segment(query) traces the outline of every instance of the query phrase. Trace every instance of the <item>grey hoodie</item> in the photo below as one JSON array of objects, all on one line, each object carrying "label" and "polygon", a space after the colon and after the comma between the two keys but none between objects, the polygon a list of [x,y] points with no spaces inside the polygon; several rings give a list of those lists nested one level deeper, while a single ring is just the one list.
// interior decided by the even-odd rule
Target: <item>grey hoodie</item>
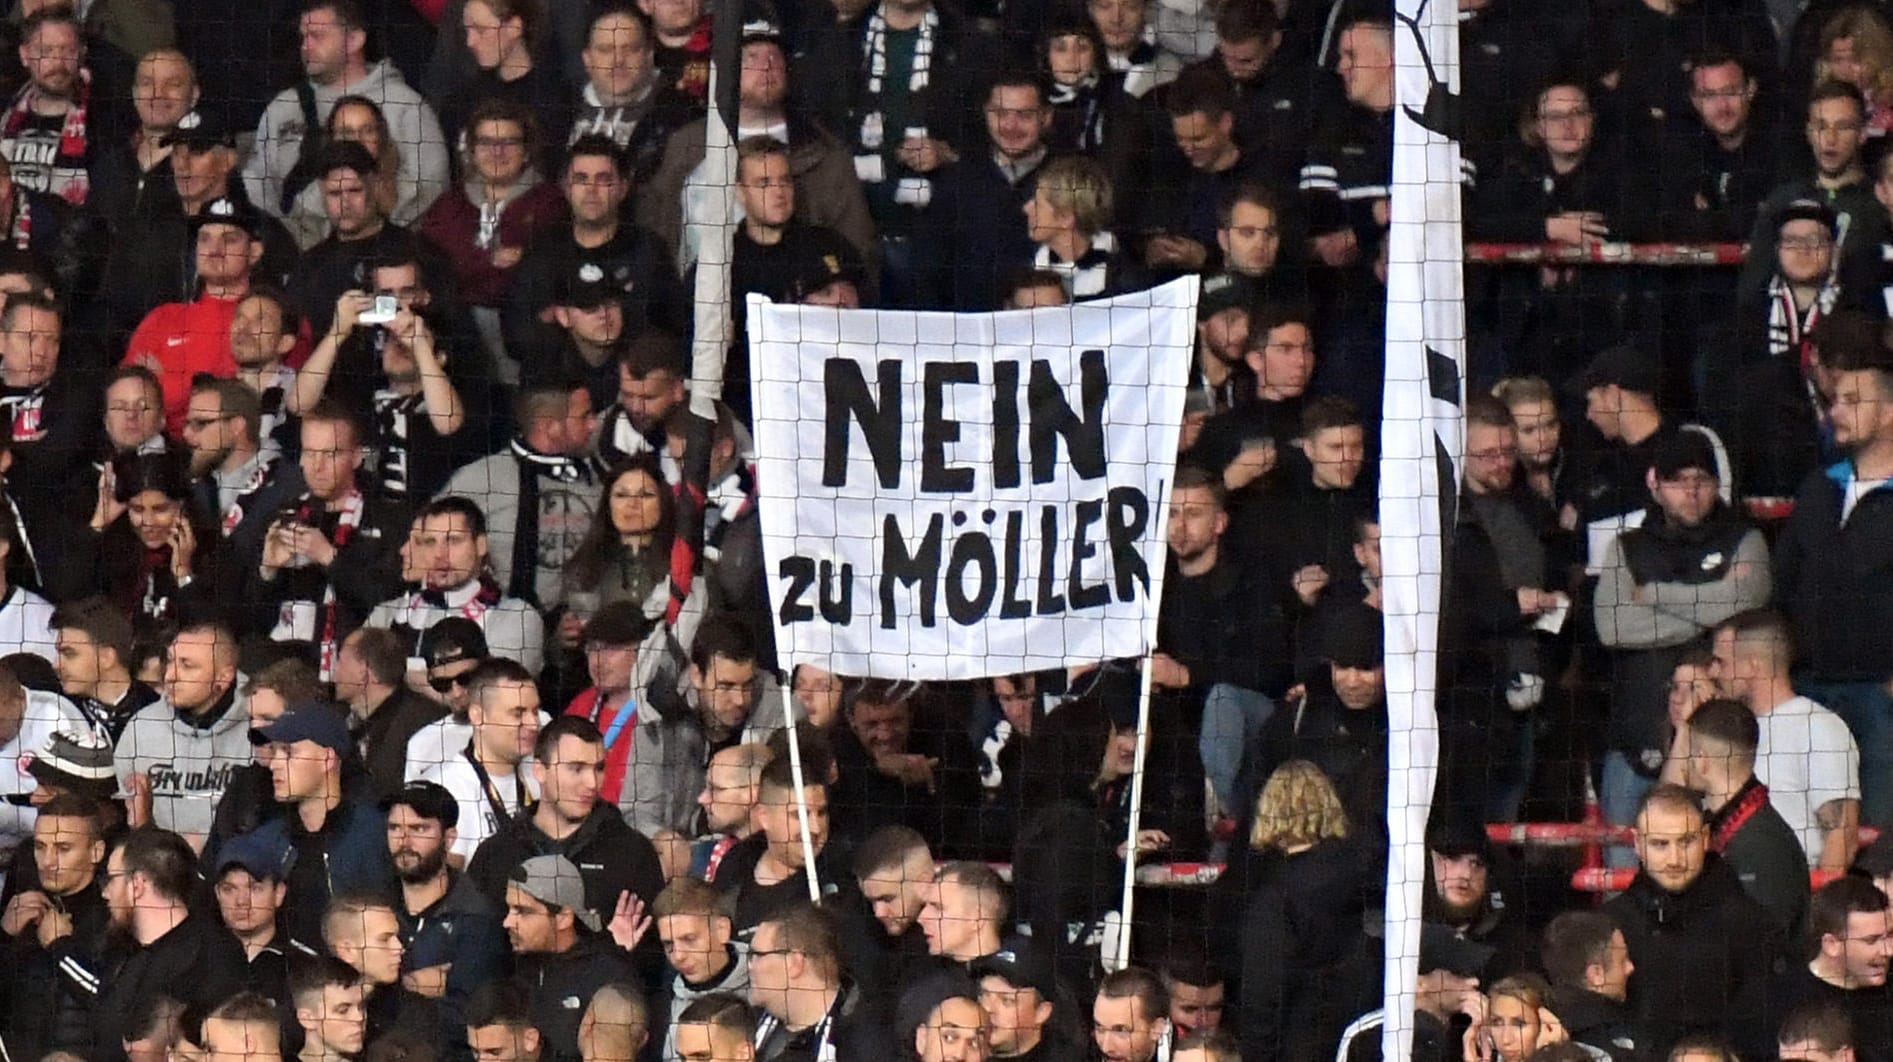
[{"label": "grey hoodie", "polygon": [[[314,87],[317,118],[325,124],[336,100],[345,95],[360,95],[376,103],[382,110],[400,154],[395,222],[403,224],[416,218],[449,186],[449,154],[435,112],[387,60],[371,65],[363,79],[348,86],[318,85]],[[298,160],[306,122],[296,91],[292,88],[276,94],[259,121],[253,153],[242,170],[246,193],[258,208],[281,218],[283,184]]]},{"label": "grey hoodie", "polygon": [[236,771],[254,762],[247,705],[241,696],[235,696],[222,716],[205,729],[181,720],[168,698],[163,698],[132,716],[115,749],[115,774],[123,792],[132,773],[144,775],[149,781],[152,794],[152,825],[188,836],[208,836],[216,807]]}]

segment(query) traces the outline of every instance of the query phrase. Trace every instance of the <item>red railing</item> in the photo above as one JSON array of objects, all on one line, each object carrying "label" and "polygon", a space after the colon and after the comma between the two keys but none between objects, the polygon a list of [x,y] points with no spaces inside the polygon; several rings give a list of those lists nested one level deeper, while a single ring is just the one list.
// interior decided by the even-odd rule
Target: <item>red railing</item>
[{"label": "red railing", "polygon": [[[1589,893],[1617,892],[1626,889],[1634,879],[1638,871],[1636,867],[1617,868],[1582,868],[1573,874],[1570,885],[1574,890]],[[1809,872],[1811,888],[1817,889],[1842,876],[1845,872],[1813,870]]]},{"label": "red railing", "polygon": [[1466,246],[1467,262],[1490,265],[1543,265],[1696,266],[1736,266],[1744,262],[1746,245],[1727,243],[1630,243],[1605,241],[1581,245],[1521,243],[1474,243]]}]

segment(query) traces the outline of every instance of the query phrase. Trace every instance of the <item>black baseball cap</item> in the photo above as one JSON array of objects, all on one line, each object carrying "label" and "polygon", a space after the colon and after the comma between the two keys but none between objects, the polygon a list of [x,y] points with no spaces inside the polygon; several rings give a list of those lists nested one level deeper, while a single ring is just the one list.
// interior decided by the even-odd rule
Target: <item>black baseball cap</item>
[{"label": "black baseball cap", "polygon": [[1803,198],[1792,201],[1776,216],[1776,231],[1791,221],[1802,220],[1810,220],[1821,224],[1832,238],[1838,231],[1838,218],[1834,209],[1827,204],[1815,199]]},{"label": "black baseball cap", "polygon": [[439,822],[443,830],[452,829],[457,826],[459,809],[457,801],[447,789],[435,782],[424,780],[409,781],[402,790],[384,799],[380,804],[384,813],[396,806],[406,806],[422,818]]},{"label": "black baseball cap", "polygon": [[250,741],[257,746],[275,744],[290,745],[307,740],[346,757],[353,751],[353,743],[341,712],[329,706],[310,703],[295,706],[274,722],[250,731]]},{"label": "black baseball cap", "polygon": [[857,255],[849,250],[833,247],[804,253],[798,256],[793,263],[791,289],[795,300],[799,302],[837,282],[846,281],[860,288],[865,282],[866,272]]},{"label": "black baseball cap", "polygon": [[1575,391],[1580,395],[1596,388],[1615,385],[1626,391],[1653,396],[1658,389],[1659,369],[1654,356],[1625,343],[1607,347],[1594,356],[1588,366],[1575,380]]},{"label": "black baseball cap", "polygon": [[438,621],[420,636],[417,654],[429,670],[466,660],[483,660],[490,654],[482,629],[473,621],[461,616],[449,616]]},{"label": "black baseball cap", "polygon": [[581,310],[592,310],[623,299],[625,293],[621,267],[615,267],[586,255],[574,261],[560,283],[555,304]]},{"label": "black baseball cap", "polygon": [[999,952],[973,960],[968,968],[973,977],[998,976],[1015,988],[1032,988],[1045,1000],[1052,1000],[1056,994],[1056,976],[1048,954],[1030,938],[1014,935],[1004,941]]},{"label": "black baseball cap", "polygon": [[263,215],[245,199],[229,195],[225,195],[212,200],[204,205],[198,214],[190,220],[190,230],[194,233],[211,225],[230,225],[241,229],[253,239],[261,239],[264,226]]},{"label": "black baseball cap", "polygon": [[1714,447],[1706,435],[1700,431],[1686,429],[1675,432],[1661,439],[1655,447],[1652,465],[1658,480],[1673,480],[1689,469],[1700,469],[1714,478],[1720,479],[1720,469]]},{"label": "black baseball cap", "polygon": [[1255,298],[1255,285],[1249,278],[1231,273],[1223,273],[1204,278],[1200,291],[1197,317],[1199,321],[1204,321],[1226,310],[1251,307]]},{"label": "black baseball cap", "polygon": [[977,986],[965,972],[954,969],[932,973],[914,982],[901,993],[895,1011],[895,1032],[901,1043],[913,1045],[916,1031],[927,1022],[937,1008],[946,1001],[957,998],[970,1000],[977,1005],[979,1001]]},{"label": "black baseball cap", "polygon": [[225,121],[222,108],[200,104],[180,118],[175,128],[160,139],[161,147],[185,146],[200,151],[215,147],[235,148],[235,130]]},{"label": "black baseball cap", "polygon": [[656,626],[656,621],[646,615],[637,603],[629,601],[615,601],[603,607],[583,626],[582,639],[583,643],[610,646],[625,646],[640,645]]}]

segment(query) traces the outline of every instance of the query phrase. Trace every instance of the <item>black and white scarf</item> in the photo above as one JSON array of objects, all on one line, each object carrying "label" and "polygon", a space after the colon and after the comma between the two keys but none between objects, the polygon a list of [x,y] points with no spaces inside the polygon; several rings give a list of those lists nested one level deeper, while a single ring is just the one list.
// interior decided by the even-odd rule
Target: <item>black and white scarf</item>
[{"label": "black and white scarf", "polygon": [[1073,84],[1054,83],[1049,100],[1056,114],[1068,113],[1073,120],[1068,121],[1067,127],[1073,139],[1060,145],[1060,149],[1084,153],[1093,153],[1102,149],[1105,133],[1099,87],[1100,79],[1094,73]]},{"label": "black and white scarf", "polygon": [[1108,292],[1110,266],[1116,250],[1114,237],[1107,231],[1092,235],[1090,248],[1076,262],[1067,262],[1057,258],[1049,245],[1039,244],[1033,263],[1035,269],[1053,272],[1061,278],[1068,296],[1074,301],[1101,296]]},{"label": "black and white scarf", "polygon": [[518,465],[519,494],[518,499],[519,520],[513,543],[511,578],[506,594],[538,605],[537,581],[540,563],[539,480],[541,476],[568,484],[593,482],[598,478],[591,463],[563,455],[541,453],[516,437],[510,445],[510,452]]},{"label": "black and white scarf", "polygon": [[[857,177],[865,183],[880,184],[888,178],[882,151],[889,141],[890,131],[885,128],[882,97],[888,64],[887,41],[889,31],[882,7],[877,6],[869,19],[863,43],[868,80],[867,91],[869,109],[862,116],[855,164]],[[937,11],[930,7],[921,20],[907,90],[910,95],[918,95],[928,87],[935,40],[940,20]],[[932,183],[926,176],[909,173],[900,178],[895,193],[895,202],[922,209],[931,201]],[[895,133],[899,141],[928,135],[926,126],[913,126]]]},{"label": "black and white scarf", "polygon": [[418,414],[425,398],[419,391],[408,396],[386,388],[377,391],[373,399],[379,455],[377,473],[382,490],[391,497],[403,497],[407,494],[409,469],[407,453],[411,418]]},{"label": "black and white scarf", "polygon": [[1812,334],[1819,320],[1831,313],[1840,294],[1839,285],[1830,271],[1805,312],[1796,305],[1791,287],[1779,273],[1771,278],[1768,291],[1769,308],[1768,335],[1770,357],[1794,359],[1805,378],[1809,370],[1812,353]]}]

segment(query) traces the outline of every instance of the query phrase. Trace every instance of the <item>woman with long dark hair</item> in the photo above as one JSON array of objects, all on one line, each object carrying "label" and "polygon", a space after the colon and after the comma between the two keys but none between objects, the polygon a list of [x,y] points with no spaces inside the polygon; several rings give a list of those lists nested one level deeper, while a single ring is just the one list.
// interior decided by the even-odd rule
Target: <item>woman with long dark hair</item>
[{"label": "woman with long dark hair", "polygon": [[183,455],[171,452],[123,453],[116,455],[101,475],[95,509],[87,532],[79,537],[71,562],[91,576],[91,588],[107,597],[141,629],[177,620],[182,610],[196,610],[213,602],[216,576],[210,561],[218,536],[215,530],[194,526],[188,509],[189,481]]}]

